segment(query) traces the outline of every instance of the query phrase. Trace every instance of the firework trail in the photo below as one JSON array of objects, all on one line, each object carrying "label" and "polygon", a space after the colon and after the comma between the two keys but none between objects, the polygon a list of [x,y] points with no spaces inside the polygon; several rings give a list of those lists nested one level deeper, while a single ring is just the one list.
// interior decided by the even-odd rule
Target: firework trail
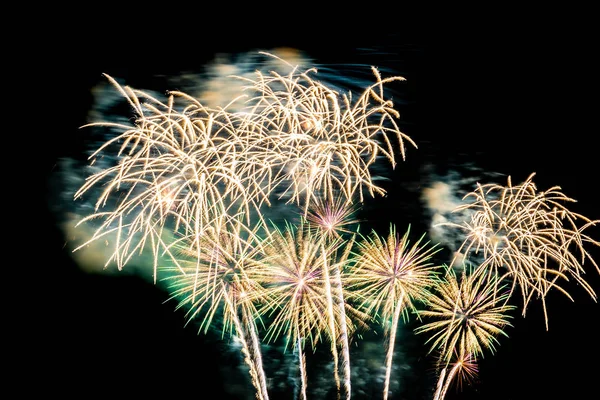
[{"label": "firework trail", "polygon": [[455,353],[453,362],[443,368],[440,374],[433,400],[443,400],[452,382],[456,379],[459,390],[463,383],[472,380],[477,374],[477,363],[474,357],[470,354],[459,355]]},{"label": "firework trail", "polygon": [[[332,282],[326,286],[330,294],[327,299],[331,304],[328,308],[330,315],[330,332],[336,332],[336,318],[333,309],[335,305],[339,310],[339,333],[334,334],[337,339],[332,340],[332,351],[334,358],[334,373],[337,379],[338,360],[337,355],[337,346],[341,346],[342,354],[342,362],[344,389],[348,400],[352,393],[349,343],[350,339],[346,322],[346,302],[341,275],[343,270],[349,267],[349,257],[354,244],[355,233],[358,229],[357,220],[353,217],[356,210],[354,205],[343,202],[341,197],[337,197],[335,202],[318,200],[312,204],[306,215],[308,229],[314,229],[315,233],[320,236],[323,243],[322,251],[324,252],[326,246],[337,241],[345,241],[344,250],[340,256],[335,253],[331,259],[338,260],[332,264],[332,276],[326,278]],[[338,392],[340,387],[338,382]]]}]

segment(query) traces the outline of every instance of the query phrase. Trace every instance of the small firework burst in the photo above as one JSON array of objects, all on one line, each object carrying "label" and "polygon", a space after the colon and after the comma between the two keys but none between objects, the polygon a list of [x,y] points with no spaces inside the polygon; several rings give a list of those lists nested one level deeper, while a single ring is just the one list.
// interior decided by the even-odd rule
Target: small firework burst
[{"label": "small firework burst", "polygon": [[357,207],[355,204],[344,202],[338,196],[335,200],[331,201],[318,200],[312,203],[307,212],[306,219],[310,226],[322,234],[330,240],[337,240],[342,239],[344,235],[354,234],[354,230],[349,229],[358,223],[358,220],[354,217]]},{"label": "small firework burst", "polygon": [[431,344],[431,351],[436,350],[440,352],[440,363],[446,364],[450,363],[453,354],[479,356],[484,354],[484,350],[495,351],[499,335],[509,336],[503,331],[505,327],[510,326],[510,311],[516,307],[506,303],[509,293],[505,286],[499,286],[494,278],[490,278],[476,268],[472,271],[465,269],[459,276],[453,268],[447,267],[445,276],[441,279],[427,299],[427,309],[417,311],[423,318],[435,320],[419,326],[415,330],[416,334],[427,333],[432,334],[426,342]]},{"label": "small firework burst", "polygon": [[425,234],[411,245],[410,238],[410,226],[402,237],[396,232],[396,228],[392,223],[387,237],[381,237],[375,231],[368,236],[363,236],[355,253],[355,266],[345,278],[348,287],[352,289],[352,300],[360,303],[369,315],[381,315],[384,320],[390,319],[398,308],[404,310],[415,309],[414,301],[421,301],[429,295],[428,289],[434,284],[433,278],[438,268],[430,259],[441,249],[436,245],[424,240]]},{"label": "small firework burst", "polygon": [[[425,235],[421,236],[414,244],[410,245],[410,226],[402,237],[397,234],[395,226],[391,224],[388,236],[382,239],[375,231],[369,236],[363,238],[358,244],[359,249],[355,257],[356,267],[345,277],[345,281],[351,291],[351,299],[359,304],[359,308],[364,309],[368,315],[381,316],[386,331],[389,335],[389,341],[386,359],[386,374],[384,386],[384,399],[387,399],[388,393],[395,339],[400,315],[410,309],[415,310],[415,302],[424,300],[429,294],[429,287],[433,285],[435,273],[438,267],[430,261],[434,254],[440,250],[437,246],[423,241]],[[391,319],[391,325],[386,324]]]},{"label": "small firework burst", "polygon": [[455,350],[451,362],[443,367],[439,375],[437,387],[433,400],[440,400],[444,399],[448,390],[452,383],[455,383],[458,390],[462,390],[463,385],[471,383],[474,380],[478,373],[478,368],[476,359],[471,353],[460,354]]}]

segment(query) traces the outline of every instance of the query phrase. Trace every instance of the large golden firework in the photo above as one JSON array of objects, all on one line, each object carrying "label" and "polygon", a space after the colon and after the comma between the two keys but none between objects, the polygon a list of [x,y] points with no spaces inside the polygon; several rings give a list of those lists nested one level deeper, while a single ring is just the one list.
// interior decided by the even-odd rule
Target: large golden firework
[{"label": "large golden firework", "polygon": [[451,224],[464,230],[466,236],[458,252],[468,260],[474,258],[479,265],[476,269],[486,271],[484,275],[496,278],[498,283],[511,282],[511,294],[518,286],[523,298],[523,316],[532,297],[542,299],[546,326],[548,328],[548,315],[544,299],[549,290],[556,289],[572,299],[567,290],[560,285],[572,278],[595,300],[596,295],[593,289],[585,280],[584,261],[589,260],[600,273],[599,267],[584,247],[588,244],[599,246],[600,242],[594,240],[583,231],[600,222],[600,220],[591,220],[568,209],[564,204],[576,201],[561,192],[560,187],[555,186],[545,191],[539,191],[533,181],[534,174],[532,174],[520,185],[513,185],[509,176],[507,186],[492,184],[478,185],[476,190],[466,195],[464,199],[470,201],[457,207],[456,211],[471,210],[470,219],[460,224]]},{"label": "large golden firework", "polygon": [[[118,90],[126,97],[136,114],[134,126],[105,123],[95,123],[89,125],[106,125],[123,129],[123,133],[109,140],[90,156],[92,160],[98,157],[112,145],[117,146],[121,159],[117,165],[95,172],[75,194],[75,198],[80,198],[94,186],[105,185],[96,203],[96,212],[84,218],[81,222],[97,219],[102,221],[91,238],[82,247],[95,240],[111,238],[114,251],[106,263],[114,261],[121,269],[135,253],[142,252],[149,245],[155,256],[155,280],[158,255],[169,248],[169,243],[165,243],[165,232],[182,231],[186,234],[202,232],[225,215],[234,215],[242,210],[247,216],[261,203],[260,192],[254,184],[257,171],[253,169],[251,177],[245,174],[250,167],[238,168],[244,160],[240,144],[241,136],[250,134],[249,123],[241,124],[236,116],[225,111],[208,109],[182,93],[173,93],[165,104],[143,92],[120,86],[115,80],[109,77]],[[189,104],[179,111],[175,107],[175,95]]]},{"label": "large golden firework", "polygon": [[[304,199],[304,213],[318,197],[330,201],[341,196],[349,204],[354,202],[356,194],[362,202],[365,189],[372,195],[385,193],[383,189],[374,184],[369,168],[381,153],[395,166],[394,145],[388,135],[395,134],[404,159],[406,141],[416,146],[410,138],[399,130],[395,118],[400,117],[391,101],[384,98],[384,84],[404,79],[400,77],[382,78],[374,67],[375,82],[354,102],[351,93],[342,96],[311,76],[316,70],[312,69],[302,72],[288,64],[291,72],[285,76],[275,72],[267,76],[258,71],[256,79],[239,78],[250,85],[225,107],[209,108],[185,93],[173,91],[164,102],[145,92],[120,85],[113,77],[106,76],[128,102],[136,117],[133,125],[104,122],[93,123],[86,126],[102,126],[119,129],[122,133],[109,140],[91,155],[92,163],[113,145],[121,159],[117,164],[93,173],[75,194],[77,200],[97,186],[105,186],[96,203],[95,212],[80,221],[100,220],[92,237],[78,248],[84,247],[93,241],[103,239],[114,249],[106,264],[114,261],[120,269],[136,254],[150,249],[154,255],[154,277],[161,253],[175,259],[168,249],[172,231],[199,234],[225,215],[245,214],[249,224],[252,217],[262,219],[261,206],[270,205],[275,193],[299,204]],[[228,106],[245,99],[246,108],[228,110]]]},{"label": "large golden firework", "polygon": [[[397,76],[382,78],[378,70],[372,67],[376,82],[365,89],[355,101],[350,93],[341,95],[315,78],[318,69],[312,68],[302,71],[290,64],[291,73],[285,75],[272,71],[269,75],[257,70],[255,79],[239,77],[248,83],[246,90],[249,97],[246,111],[257,125],[262,126],[261,132],[268,132],[256,147],[285,155],[286,159],[276,179],[277,184],[284,186],[280,195],[289,197],[289,201],[304,205],[305,211],[318,194],[328,200],[341,196],[349,203],[354,202],[356,195],[361,203],[366,191],[372,196],[385,194],[384,189],[374,184],[369,168],[381,154],[391,162],[392,166],[396,165],[395,146],[399,146],[403,159],[405,155],[405,141],[417,147],[414,141],[400,130],[396,122],[399,115],[391,100],[385,100],[384,85],[404,78]],[[397,143],[393,143],[389,135],[395,136]]]}]

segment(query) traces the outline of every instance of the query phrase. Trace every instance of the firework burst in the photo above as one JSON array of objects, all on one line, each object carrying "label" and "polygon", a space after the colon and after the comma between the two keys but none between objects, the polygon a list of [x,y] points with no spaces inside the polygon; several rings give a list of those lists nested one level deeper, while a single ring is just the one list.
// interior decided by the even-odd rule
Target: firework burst
[{"label": "firework burst", "polygon": [[264,258],[257,234],[260,224],[250,230],[238,219],[225,219],[222,224],[208,230],[200,237],[192,238],[186,237],[172,244],[178,249],[179,261],[177,267],[165,268],[171,294],[170,298],[178,301],[177,309],[185,308],[188,321],[200,320],[199,329],[205,332],[213,325],[213,320],[217,313],[222,314],[223,332],[235,337],[242,343],[242,350],[259,398],[268,400],[266,379],[264,374],[256,321],[261,319],[256,304],[264,299],[264,291],[260,284],[250,278],[253,269],[257,269]]},{"label": "firework burst", "polygon": [[[274,226],[265,242],[264,247],[267,262],[261,264],[263,268],[255,271],[252,278],[261,283],[268,301],[264,303],[259,311],[271,320],[266,336],[267,340],[274,340],[281,336],[285,337],[285,348],[294,347],[298,354],[301,368],[304,367],[302,360],[305,343],[309,343],[314,350],[319,342],[328,337],[332,343],[332,352],[337,359],[335,350],[340,332],[348,337],[356,328],[356,322],[360,324],[365,317],[363,313],[338,302],[344,297],[340,292],[341,285],[331,285],[331,278],[348,263],[348,246],[339,257],[337,253],[341,242],[333,241],[325,241],[303,218],[298,225],[286,224],[283,229]],[[301,370],[302,398],[306,398],[306,372]],[[353,321],[350,316],[357,317]]]},{"label": "firework burst", "polygon": [[384,97],[384,84],[405,79],[397,76],[383,79],[376,68],[371,68],[377,82],[369,87],[354,101],[351,93],[341,95],[313,77],[317,72],[316,68],[299,71],[297,66],[290,65],[291,72],[285,75],[272,71],[268,76],[257,70],[255,79],[239,77],[248,83],[246,90],[249,96],[247,114],[253,116],[253,122],[262,127],[261,132],[268,132],[256,146],[287,156],[275,181],[284,186],[280,197],[288,196],[290,201],[301,205],[304,198],[304,211],[318,194],[329,201],[341,195],[348,202],[353,202],[356,195],[363,202],[365,190],[372,196],[385,194],[384,190],[374,184],[369,168],[381,154],[391,162],[392,166],[396,165],[395,146],[388,136],[394,134],[404,160],[405,155],[405,141],[417,147],[414,141],[407,135],[401,132],[395,120],[399,115],[392,102]]},{"label": "firework burst", "polygon": [[509,293],[505,286],[498,286],[495,281],[476,269],[472,273],[466,268],[459,276],[452,267],[447,267],[445,276],[436,284],[435,289],[426,299],[427,309],[417,311],[420,316],[435,320],[424,324],[415,329],[416,334],[431,333],[430,337],[426,343],[431,343],[431,351],[436,350],[440,352],[439,363],[448,364],[453,354],[457,353],[461,357],[468,355],[475,357],[483,355],[485,349],[494,352],[495,346],[499,343],[497,337],[501,335],[507,336],[503,329],[511,325],[509,312],[516,307],[506,303]]},{"label": "firework burst", "polygon": [[[437,246],[423,241],[424,235],[419,238],[414,244],[410,245],[410,226],[402,237],[397,233],[393,223],[386,238],[379,236],[376,232],[372,232],[370,236],[365,237],[358,243],[359,249],[355,256],[355,267],[344,278],[351,293],[351,299],[359,304],[359,308],[364,309],[368,315],[381,317],[389,337],[388,351],[386,358],[386,373],[384,387],[384,400],[388,397],[389,386],[394,346],[400,315],[410,310],[416,310],[415,302],[424,300],[429,294],[429,287],[433,285],[436,271],[438,267],[431,262],[432,256],[440,250]],[[391,326],[387,324],[391,318]]]},{"label": "firework burst", "polygon": [[459,354],[455,351],[451,362],[441,370],[433,400],[443,400],[451,384],[456,381],[457,390],[461,390],[463,385],[472,381],[477,376],[478,370],[476,358],[470,354]]},{"label": "firework burst", "polygon": [[576,201],[563,194],[557,186],[551,188],[546,191],[538,191],[533,179],[535,174],[531,174],[526,181],[518,185],[513,186],[509,177],[507,187],[495,184],[479,185],[476,190],[466,195],[464,199],[471,201],[456,208],[456,211],[471,210],[470,219],[461,224],[451,224],[464,230],[466,236],[458,252],[467,259],[474,258],[481,260],[477,269],[487,271],[486,276],[497,277],[497,282],[511,281],[511,295],[516,287],[520,288],[523,300],[523,316],[531,298],[542,298],[546,326],[548,329],[548,315],[544,298],[550,289],[555,288],[573,300],[569,293],[561,285],[561,281],[568,281],[571,277],[595,300],[596,295],[593,289],[584,278],[585,271],[583,267],[585,261],[589,260],[600,273],[600,269],[583,246],[590,244],[599,246],[600,242],[594,240],[583,231],[597,224],[599,220],[591,220],[566,208],[565,204]]},{"label": "firework burst", "polygon": [[[336,316],[332,308],[337,306],[339,313],[339,332],[337,336],[337,341],[332,341],[332,352],[334,359],[334,372],[339,392],[340,388],[337,377],[338,362],[337,349],[338,344],[342,352],[342,364],[344,379],[344,389],[346,393],[346,398],[350,400],[351,392],[351,375],[350,366],[349,335],[346,320],[346,302],[342,279],[342,271],[347,268],[352,262],[349,258],[353,247],[356,233],[350,228],[359,222],[354,217],[356,206],[343,201],[341,196],[332,201],[326,201],[319,199],[311,204],[306,215],[307,228],[313,230],[314,234],[321,238],[323,251],[330,244],[346,242],[340,254],[336,249],[332,259],[336,261],[332,265],[331,275],[326,274],[326,280],[330,282],[328,289],[331,294],[328,296],[330,319],[330,331],[336,332],[335,320]],[[364,322],[369,318],[365,315],[361,315],[359,320]]]},{"label": "firework burst", "polygon": [[354,235],[355,231],[353,228],[356,227],[359,221],[354,216],[358,207],[354,204],[345,203],[341,197],[336,197],[336,199],[329,201],[318,199],[312,203],[306,214],[306,219],[309,225],[326,238],[326,240],[344,240],[346,235]]},{"label": "firework burst", "polygon": [[[117,165],[101,170],[90,176],[76,193],[75,198],[80,198],[94,186],[106,185],[96,203],[96,212],[83,219],[80,223],[98,219],[103,221],[89,240],[82,247],[95,240],[114,235],[114,252],[107,262],[115,261],[119,268],[123,267],[136,252],[142,252],[148,244],[155,257],[154,275],[156,281],[156,270],[159,254],[164,251],[174,258],[168,251],[169,244],[165,242],[164,231],[201,232],[223,216],[240,212],[251,215],[250,209],[261,202],[252,179],[242,174],[249,170],[238,168],[239,151],[241,136],[250,134],[249,122],[244,123],[224,110],[211,110],[181,93],[173,93],[165,104],[145,93],[121,86],[113,79],[108,78],[127,99],[137,115],[134,126],[96,122],[87,126],[102,125],[123,129],[123,133],[108,141],[89,157],[93,160],[112,145],[119,146],[118,153],[122,158]],[[175,105],[175,95],[189,103],[183,110],[177,111]],[[172,225],[165,228],[168,220]]]}]

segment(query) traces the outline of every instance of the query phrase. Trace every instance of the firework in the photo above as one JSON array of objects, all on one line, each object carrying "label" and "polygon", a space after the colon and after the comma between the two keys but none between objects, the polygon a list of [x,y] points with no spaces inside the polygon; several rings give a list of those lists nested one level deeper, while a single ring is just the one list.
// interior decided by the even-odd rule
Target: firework
[{"label": "firework", "polygon": [[354,234],[354,228],[359,221],[354,216],[358,207],[354,204],[349,204],[343,201],[342,197],[338,197],[331,201],[326,201],[322,199],[318,199],[313,202],[307,212],[306,219],[310,226],[323,235],[328,240],[345,240],[344,236]]},{"label": "firework", "polygon": [[457,207],[455,211],[471,210],[471,217],[461,224],[451,224],[464,230],[465,238],[459,250],[466,259],[475,258],[481,260],[477,269],[486,271],[488,276],[497,278],[499,284],[505,281],[511,282],[511,295],[517,286],[523,296],[523,316],[528,304],[532,298],[542,298],[546,326],[548,329],[548,315],[544,299],[550,289],[555,288],[573,300],[569,293],[561,285],[561,280],[568,281],[571,277],[595,300],[596,294],[584,278],[584,261],[589,260],[600,273],[599,267],[583,246],[590,244],[598,246],[600,243],[583,232],[600,221],[589,219],[568,209],[564,204],[576,201],[563,194],[557,185],[545,191],[538,191],[533,179],[535,174],[531,174],[526,181],[518,185],[513,185],[509,176],[507,187],[495,184],[478,185],[476,190],[466,195],[464,199],[471,201]]},{"label": "firework", "polygon": [[121,158],[118,164],[93,173],[75,194],[77,200],[96,186],[106,186],[96,202],[95,212],[80,221],[102,220],[92,237],[78,248],[86,246],[93,241],[114,236],[113,251],[106,264],[115,261],[120,269],[137,253],[149,246],[154,255],[155,280],[159,255],[169,247],[164,234],[172,231],[201,232],[224,215],[233,215],[242,212],[248,217],[262,218],[261,207],[270,203],[273,194],[278,190],[299,204],[301,197],[305,197],[304,212],[320,196],[330,201],[341,196],[350,204],[357,193],[362,202],[364,187],[372,195],[385,193],[372,182],[369,168],[381,153],[395,166],[394,148],[387,134],[396,136],[404,158],[404,141],[415,143],[399,130],[394,118],[399,116],[391,101],[384,99],[383,85],[402,77],[382,78],[377,70],[373,69],[376,81],[353,103],[351,93],[341,96],[310,76],[314,69],[299,72],[290,65],[292,72],[286,76],[274,72],[268,77],[257,71],[257,80],[239,77],[250,84],[245,93],[240,93],[230,104],[247,97],[247,107],[240,111],[229,111],[227,107],[210,108],[183,92],[171,92],[165,103],[142,91],[123,86],[111,77],[106,77],[126,99],[136,115],[134,125],[100,122],[87,125],[115,128],[124,131],[105,143],[90,156],[92,163],[113,145]]},{"label": "firework", "polygon": [[436,391],[433,400],[443,400],[451,383],[456,380],[459,391],[463,384],[472,380],[478,374],[477,362],[474,356],[470,354],[459,354],[455,351],[453,356],[453,360],[449,365],[444,367],[440,373]]},{"label": "firework", "polygon": [[376,68],[372,68],[377,83],[368,86],[355,102],[351,93],[341,95],[315,78],[318,69],[312,68],[302,71],[290,64],[291,72],[285,76],[273,71],[268,76],[257,70],[255,79],[239,77],[248,83],[246,90],[249,96],[247,114],[252,116],[254,123],[262,127],[261,132],[269,132],[256,147],[286,155],[286,159],[275,182],[284,186],[280,197],[289,196],[289,201],[301,204],[304,197],[304,211],[318,194],[330,201],[341,195],[348,202],[354,201],[355,195],[362,203],[365,190],[372,196],[385,194],[384,190],[373,183],[369,168],[381,154],[396,166],[394,146],[388,135],[395,135],[403,160],[405,156],[405,141],[416,147],[415,141],[400,131],[395,120],[399,115],[392,102],[384,97],[384,84],[405,79],[398,76],[383,78]]},{"label": "firework", "polygon": [[[360,317],[364,315],[351,307],[339,303],[339,299],[344,299],[339,292],[341,286],[331,286],[331,276],[337,276],[336,270],[342,269],[347,260],[349,250],[345,250],[340,258],[336,256],[340,243],[323,241],[322,236],[317,234],[303,218],[297,226],[286,223],[284,228],[273,227],[263,246],[267,261],[262,264],[263,268],[255,271],[253,278],[260,282],[268,301],[264,303],[259,311],[271,320],[266,336],[267,340],[274,340],[281,336],[285,337],[285,349],[293,345],[299,357],[303,357],[303,350],[305,343],[309,343],[313,349],[328,336],[332,342],[332,351],[335,355],[338,332],[349,336],[356,326],[349,316],[357,316],[360,324]],[[303,379],[302,390],[305,396],[306,383]],[[305,377],[305,371],[300,371],[302,377]]]},{"label": "firework", "polygon": [[501,335],[507,336],[503,328],[512,325],[508,322],[511,317],[508,313],[515,307],[506,303],[509,293],[505,286],[498,286],[494,279],[490,279],[478,269],[471,272],[466,268],[459,276],[452,267],[447,267],[445,276],[436,285],[434,291],[426,298],[427,308],[417,312],[422,317],[434,319],[434,321],[423,324],[415,329],[416,334],[431,333],[426,343],[431,343],[431,351],[436,350],[440,351],[440,362],[447,364],[455,352],[460,355],[470,355],[477,357],[484,354],[484,349],[494,352],[495,346],[499,343],[497,337]]},{"label": "firework", "polygon": [[[339,330],[337,341],[332,340],[332,353],[334,357],[334,373],[337,378],[337,367],[338,363],[337,352],[337,346],[341,346],[342,354],[342,365],[344,377],[344,389],[346,393],[346,398],[349,399],[351,394],[351,379],[349,345],[349,335],[346,323],[346,302],[342,280],[342,270],[348,268],[352,262],[349,258],[354,245],[355,231],[349,228],[359,222],[353,217],[357,207],[342,200],[341,196],[332,201],[326,201],[320,198],[311,204],[306,215],[307,228],[313,230],[314,234],[320,237],[324,251],[325,247],[336,242],[345,244],[340,255],[336,250],[331,260],[338,260],[332,264],[332,273],[325,276],[327,284],[330,319],[330,331],[335,332],[335,319],[337,314],[333,312],[333,307],[337,307],[339,311]],[[362,315],[359,320],[364,321],[368,319],[366,315]]]},{"label": "firework", "polygon": [[178,250],[178,267],[165,268],[172,298],[178,301],[177,309],[185,307],[188,321],[201,320],[199,327],[206,332],[212,324],[216,313],[222,314],[223,332],[238,338],[242,344],[242,350],[259,397],[268,400],[266,380],[263,369],[256,320],[260,320],[260,315],[255,305],[264,298],[264,291],[260,284],[250,278],[253,269],[257,269],[264,258],[257,234],[260,224],[250,230],[238,219],[225,219],[223,223],[205,231],[201,237],[190,238],[186,237],[173,244]]},{"label": "firework", "polygon": [[[342,238],[350,232],[356,201],[363,202],[366,195],[385,195],[385,190],[374,183],[370,169],[377,159],[384,157],[395,167],[397,147],[405,159],[407,143],[417,147],[412,139],[400,131],[395,120],[399,115],[384,93],[384,85],[404,78],[396,76],[385,78],[373,67],[374,82],[355,98],[351,92],[341,94],[316,79],[316,67],[302,71],[271,54],[262,53],[279,61],[277,71],[258,72],[252,77],[235,77],[247,86],[225,105],[209,107],[184,92],[170,91],[165,101],[147,92],[120,85],[113,77],[105,76],[129,104],[135,116],[133,123],[100,122],[88,124],[120,132],[90,155],[91,164],[113,150],[119,160],[112,166],[96,169],[75,194],[77,200],[102,187],[93,212],[79,222],[94,225],[93,236],[76,250],[103,239],[111,250],[106,265],[114,261],[121,270],[134,256],[149,251],[153,257],[155,283],[161,263],[169,266],[160,269],[179,308],[186,308],[189,320],[200,320],[200,329],[206,331],[220,314],[224,332],[239,339],[259,398],[268,398],[262,366],[256,322],[268,317],[267,341],[284,335],[286,346],[295,346],[301,367],[302,393],[306,397],[306,378],[303,348],[308,341],[313,347],[326,338],[330,339],[339,392],[337,347],[342,347],[345,391],[351,397],[348,339],[358,325],[364,325],[368,315],[348,305],[341,273],[352,263],[351,249],[355,241]],[[300,227],[265,229],[266,240],[258,240],[258,233],[266,224],[265,211],[278,199],[303,208]],[[290,73],[280,72],[285,65]]]},{"label": "firework", "polygon": [[[386,359],[386,374],[384,386],[384,400],[388,397],[389,385],[395,339],[400,315],[410,309],[415,310],[415,302],[424,300],[429,294],[428,288],[434,283],[433,278],[438,267],[430,261],[433,255],[439,251],[436,245],[432,245],[428,242],[423,242],[424,234],[410,247],[410,226],[402,237],[397,234],[395,226],[391,224],[388,236],[384,238],[373,232],[358,243],[359,250],[356,254],[356,266],[345,278],[352,298],[370,315],[380,315],[389,334],[389,341]],[[386,322],[392,319],[391,328]]]},{"label": "firework", "polygon": [[[167,250],[170,245],[164,241],[166,231],[201,232],[223,216],[243,211],[250,216],[250,206],[261,202],[255,202],[257,193],[249,178],[241,175],[236,167],[236,146],[241,139],[237,135],[247,134],[247,123],[240,129],[233,116],[223,110],[211,110],[181,94],[177,95],[191,103],[181,111],[176,111],[174,103],[175,94],[171,95],[166,104],[142,92],[118,85],[113,79],[109,78],[126,97],[138,116],[134,126],[118,125],[124,132],[107,142],[91,155],[92,160],[110,146],[120,143],[118,154],[123,157],[117,165],[101,170],[88,178],[74,196],[79,199],[94,186],[104,184],[105,188],[96,203],[96,212],[84,218],[81,222],[98,219],[103,221],[90,239],[80,247],[111,234],[115,236],[113,253],[107,262],[115,261],[121,269],[136,252],[142,252],[149,243],[155,258],[155,280],[158,256],[163,250],[173,257]],[[172,225],[166,228],[167,221],[171,221]],[[146,98],[146,102],[141,102],[140,98]],[[94,125],[116,125],[99,123]]]}]

